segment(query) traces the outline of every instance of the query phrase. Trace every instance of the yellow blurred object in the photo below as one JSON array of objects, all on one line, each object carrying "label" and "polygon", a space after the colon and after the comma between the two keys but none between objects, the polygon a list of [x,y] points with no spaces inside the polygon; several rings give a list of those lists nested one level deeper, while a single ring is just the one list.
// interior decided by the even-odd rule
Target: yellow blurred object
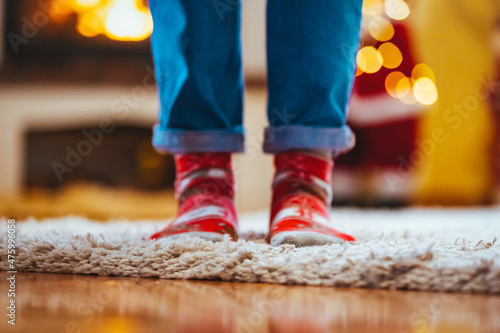
[{"label": "yellow blurred object", "polygon": [[357,66],[356,71],[356,76],[358,76],[364,73],[363,72],[359,67],[360,66]]},{"label": "yellow blurred object", "polygon": [[382,42],[390,40],[394,35],[395,31],[393,26],[389,20],[382,16],[376,16],[369,21],[368,27],[369,31],[373,38],[377,40]]},{"label": "yellow blurred object", "polygon": [[78,12],[82,10],[86,10],[90,9],[99,5],[100,1],[101,0],[74,0],[72,1],[71,1],[73,9],[74,7],[76,12]]},{"label": "yellow blurred object", "polygon": [[77,26],[77,31],[81,34],[86,37],[93,37],[98,35],[99,34],[100,26],[99,20],[96,16],[94,12],[90,12],[83,14],[78,17]]},{"label": "yellow blurred object", "polygon": [[385,11],[388,16],[393,19],[398,20],[402,20],[406,19],[409,15],[410,14],[410,10],[408,6],[405,1],[401,0],[386,0],[385,3]]},{"label": "yellow blurred object", "polygon": [[[439,97],[439,102],[432,105],[420,121],[418,137],[420,142],[427,140],[427,148],[423,152],[426,157],[417,167],[420,184],[417,195],[417,201],[424,204],[443,204],[458,205],[481,204],[489,202],[492,194],[492,176],[490,166],[490,151],[492,136],[492,118],[487,102],[488,95],[492,88],[493,56],[490,48],[491,36],[498,13],[498,8],[493,1],[485,0],[470,1],[466,0],[419,0],[416,5],[413,17],[415,50],[421,52],[421,59],[433,69],[435,75],[435,83]],[[422,81],[416,80],[419,89],[429,85],[434,79],[428,75],[425,68],[421,66],[412,73],[412,77],[421,76],[429,76],[428,80]]]},{"label": "yellow blurred object", "polygon": [[150,35],[153,29],[153,23],[148,8],[139,5],[136,0],[116,0],[111,7],[105,22],[105,33],[109,38],[117,40],[129,40],[131,41],[144,39]]},{"label": "yellow blurred object", "polygon": [[379,46],[378,50],[381,54],[383,59],[383,66],[389,69],[393,69],[398,67],[402,62],[403,61],[403,57],[401,52],[397,46],[392,43],[388,42]]},{"label": "yellow blurred object", "polygon": [[434,83],[430,78],[426,77],[422,77],[417,79],[414,83],[413,87],[413,91],[414,95],[418,102],[425,105],[430,105],[436,102],[438,96],[436,87]]},{"label": "yellow blurred object", "polygon": [[363,3],[362,10],[363,14],[368,15],[377,15],[381,14],[384,9],[384,1],[382,0],[364,0]]},{"label": "yellow blurred object", "polygon": [[167,190],[155,192],[148,192],[139,190],[112,188],[92,183],[81,183],[70,183],[56,190],[36,188],[14,196],[0,194],[0,216],[14,216],[18,219],[25,219],[31,217],[40,219],[45,218],[72,215],[81,215],[92,219],[105,220],[124,218],[131,220],[146,219],[163,219],[175,217],[177,206],[173,190]]},{"label": "yellow blurred object", "polygon": [[396,96],[401,99],[405,98],[408,94],[410,94],[412,86],[411,84],[411,80],[409,78],[405,77],[402,77],[398,82],[396,86]]},{"label": "yellow blurred object", "polygon": [[430,78],[434,83],[435,81],[435,77],[434,73],[431,68],[427,65],[423,63],[422,63],[415,65],[415,66],[412,71],[411,76],[414,81],[418,80],[419,78],[426,77]]},{"label": "yellow blurred object", "polygon": [[101,34],[106,36],[111,39],[125,41],[138,41],[146,39],[151,33],[153,29],[153,21],[149,10],[144,4],[144,0],[72,0],[59,4],[55,5],[56,1],[51,2],[51,10],[55,19],[60,21],[65,19],[73,12],[77,14],[77,21],[76,28],[79,33],[86,37],[93,37]]},{"label": "yellow blurred object", "polygon": [[398,84],[401,80],[406,78],[406,77],[403,73],[398,71],[395,71],[388,74],[385,80],[385,87],[388,94],[395,98],[398,98],[398,93],[397,88]]},{"label": "yellow blurred object", "polygon": [[378,71],[382,67],[383,59],[381,54],[375,47],[371,46],[367,46],[362,48],[358,51],[356,59],[358,67],[364,72],[369,73],[374,73]]}]

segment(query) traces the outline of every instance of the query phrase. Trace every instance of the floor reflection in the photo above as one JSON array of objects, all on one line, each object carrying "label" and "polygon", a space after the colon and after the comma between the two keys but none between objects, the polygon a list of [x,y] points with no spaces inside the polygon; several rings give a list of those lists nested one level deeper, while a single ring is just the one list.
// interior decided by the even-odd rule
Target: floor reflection
[{"label": "floor reflection", "polygon": [[[293,286],[242,284],[218,282],[145,279],[26,273],[17,275],[16,303],[17,307],[17,332],[98,332],[121,333],[152,332],[365,332],[404,332],[408,333],[449,332],[500,332],[500,320],[497,313],[500,308],[500,297],[494,296],[448,294]],[[6,275],[2,272],[0,289],[7,290]],[[7,304],[8,300],[6,292],[1,292],[0,304]],[[11,329],[5,320],[0,325],[0,331]]]}]

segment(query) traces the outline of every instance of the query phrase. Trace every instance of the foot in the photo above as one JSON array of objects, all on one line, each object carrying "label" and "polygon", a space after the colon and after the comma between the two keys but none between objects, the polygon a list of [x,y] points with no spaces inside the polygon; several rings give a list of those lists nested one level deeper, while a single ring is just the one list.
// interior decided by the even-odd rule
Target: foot
[{"label": "foot", "polygon": [[226,233],[233,240],[237,241],[237,217],[234,205],[234,183],[231,165],[231,155],[227,153],[192,153],[190,154],[179,154],[175,156],[175,160],[177,176],[175,184],[176,196],[179,206],[177,216],[171,224],[159,232],[152,235],[149,239],[156,239],[165,237],[176,238],[182,235],[197,237],[212,241],[221,241]]},{"label": "foot", "polygon": [[289,152],[275,154],[275,163],[276,171],[273,184],[273,195],[271,209],[271,218],[269,234],[266,239],[273,246],[278,246],[284,244],[292,244],[298,246],[311,246],[345,242],[356,240],[351,236],[343,233],[332,228],[329,213],[332,193],[331,186],[331,176],[333,165],[333,161],[330,154],[321,153]]}]

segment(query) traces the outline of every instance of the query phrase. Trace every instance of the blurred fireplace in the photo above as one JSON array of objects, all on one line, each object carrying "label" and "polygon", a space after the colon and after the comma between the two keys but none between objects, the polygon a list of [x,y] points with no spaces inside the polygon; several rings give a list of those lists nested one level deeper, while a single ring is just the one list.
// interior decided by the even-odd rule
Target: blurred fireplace
[{"label": "blurred fireplace", "polygon": [[[6,56],[4,64],[0,66],[0,82],[16,82],[23,83],[27,80],[42,82],[53,81],[135,83],[144,67],[153,64],[150,55],[149,31],[151,27],[146,8],[147,0],[0,0],[0,6],[4,4],[4,52],[0,44],[0,65],[2,55]],[[242,33],[244,42],[244,65],[246,81],[261,83],[266,79],[265,29],[265,12],[266,0],[254,0],[242,3],[243,7]],[[119,21],[112,19],[107,29],[106,23],[109,16],[122,18]],[[118,15],[110,15],[112,7],[119,8]],[[2,16],[0,11],[0,33],[2,24]]]},{"label": "blurred fireplace", "polygon": [[[91,180],[114,186],[138,187],[142,189],[157,189],[173,186],[173,161],[171,157],[154,155],[150,148],[151,127],[157,119],[158,101],[155,91],[149,87],[144,95],[144,79],[154,85],[151,74],[153,69],[148,38],[124,38],[98,27],[94,33],[77,27],[84,11],[70,10],[59,16],[51,15],[50,6],[57,0],[0,0],[4,7],[4,19],[0,14],[0,27],[4,22],[4,47],[3,51],[4,61],[0,66],[0,139],[3,143],[0,147],[0,194],[16,194],[32,186],[56,188],[73,180]],[[243,1],[243,27],[245,76],[247,81],[262,83],[265,79],[265,0]],[[65,163],[68,152],[67,148],[76,149],[82,140],[87,140],[81,131],[96,129],[103,118],[109,118],[117,129],[106,135],[102,144],[94,148],[71,173],[64,173],[62,182],[58,181],[52,162]],[[267,194],[269,179],[262,178],[262,171],[253,164],[244,162],[246,172],[239,176],[240,190],[238,200],[240,209],[261,209],[267,206],[266,196],[256,196],[255,192]],[[142,21],[145,2],[118,0],[126,3],[121,9],[131,14],[130,8],[135,9],[133,16]],[[138,97],[127,105],[128,115],[125,120],[112,110],[114,103],[129,103],[128,96]],[[58,4],[68,3],[97,4],[97,0],[59,0]],[[99,0],[98,4],[104,6],[103,13],[116,1]],[[129,149],[118,154],[117,149],[125,147],[116,143],[127,139]],[[257,183],[253,177],[246,177],[259,169],[254,178],[264,179]],[[29,34],[28,27],[36,27],[36,33]],[[19,39],[13,44],[6,35]],[[127,27],[132,20],[126,19]]]},{"label": "blurred fireplace", "polygon": [[[31,187],[58,187],[72,181],[93,181],[112,186],[148,189],[159,189],[171,186],[173,182],[173,163],[171,157],[157,155],[151,148],[151,127],[156,120],[158,107],[149,41],[152,25],[149,11],[142,0],[43,0],[1,1],[4,11],[4,61],[0,68],[0,137],[4,143],[0,148],[0,170],[3,176],[0,180],[0,193],[14,194]],[[64,175],[64,181],[55,181],[54,161],[65,161],[68,149],[86,140],[81,131],[98,128],[102,119],[110,119],[117,129],[105,135],[102,143],[83,159],[80,165]],[[121,117],[115,109],[126,107],[127,117]]]},{"label": "blurred fireplace", "polygon": [[128,84],[138,82],[144,75],[145,68],[152,65],[150,53],[149,36],[152,30],[152,21],[145,3],[141,0],[26,0],[24,1],[5,1],[5,59],[1,74],[1,82],[16,82],[23,83],[27,81],[44,82],[52,82],[69,81],[81,83],[94,83],[98,82]]}]

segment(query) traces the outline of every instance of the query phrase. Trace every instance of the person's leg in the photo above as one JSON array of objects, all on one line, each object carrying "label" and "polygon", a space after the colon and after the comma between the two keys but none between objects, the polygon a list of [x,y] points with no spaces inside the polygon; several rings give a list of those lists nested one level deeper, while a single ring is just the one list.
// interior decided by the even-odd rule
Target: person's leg
[{"label": "person's leg", "polygon": [[347,104],[349,100],[356,68],[355,59],[359,41],[362,0],[337,1],[321,0],[310,2],[298,0],[269,0],[267,7],[267,50],[269,97],[268,114],[270,127],[266,129],[266,135],[264,147],[265,151],[273,153],[290,149],[323,149],[338,152],[349,148],[353,139],[349,128],[345,125]]},{"label": "person's leg", "polygon": [[346,123],[346,111],[355,74],[355,56],[358,51],[362,0],[341,1],[319,0],[312,3],[298,0],[269,0],[267,10],[267,37],[269,98],[268,113],[270,126],[265,131],[264,151],[275,154],[276,175],[274,179],[270,231],[268,238],[272,245],[288,243],[299,245],[316,245],[354,239],[331,228],[329,224],[329,207],[331,203],[331,172],[333,165],[333,157],[351,148],[355,138]]},{"label": "person's leg", "polygon": [[243,150],[242,104],[242,79],[240,33],[240,6],[238,0],[224,0],[225,7],[217,6],[217,2],[204,0],[151,0],[150,5],[154,23],[154,29],[152,37],[152,50],[160,101],[160,113],[159,122],[154,129],[153,144],[157,150],[175,153],[200,152],[238,152]]},{"label": "person's leg", "polygon": [[198,0],[150,0],[154,26],[152,41],[152,49],[160,101],[160,112],[159,123],[154,127],[153,144],[158,151],[174,153],[176,166],[176,196],[179,206],[177,216],[171,224],[151,237],[153,239],[183,235],[196,236],[210,240],[222,240],[224,234],[229,234],[232,239],[237,239],[237,219],[234,207],[234,189],[231,165],[231,153],[243,151],[241,50],[240,43],[240,2],[235,0],[214,1]]}]

